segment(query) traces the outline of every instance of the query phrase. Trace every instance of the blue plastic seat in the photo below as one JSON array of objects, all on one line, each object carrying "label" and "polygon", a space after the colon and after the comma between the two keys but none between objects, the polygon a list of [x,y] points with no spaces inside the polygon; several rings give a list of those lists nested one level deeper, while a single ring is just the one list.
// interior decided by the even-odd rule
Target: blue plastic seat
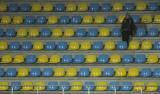
[{"label": "blue plastic seat", "polygon": [[152,72],[150,68],[143,68],[140,73],[140,76],[143,77],[151,77],[152,76]]},{"label": "blue plastic seat", "polygon": [[114,69],[112,68],[104,68],[103,72],[103,76],[108,77],[113,77],[114,75]]},{"label": "blue plastic seat", "polygon": [[41,73],[40,68],[31,68],[30,72],[30,76],[33,77],[40,77],[41,75]]},{"label": "blue plastic seat", "polygon": [[24,23],[27,24],[35,24],[35,17],[33,16],[26,16],[24,20]]},{"label": "blue plastic seat", "polygon": [[45,46],[45,50],[55,50],[56,47],[55,42],[51,41],[50,42],[46,42]]},{"label": "blue plastic seat", "polygon": [[103,48],[103,42],[101,41],[98,41],[94,42],[92,46],[92,50],[102,50]]},{"label": "blue plastic seat", "polygon": [[100,7],[98,3],[91,3],[89,6],[89,11],[94,12],[95,12],[99,11]]},{"label": "blue plastic seat", "polygon": [[155,70],[154,68],[153,75],[155,77],[160,77],[160,68],[156,68]]},{"label": "blue plastic seat", "polygon": [[85,37],[87,33],[85,32],[87,31],[83,28],[78,28],[75,33],[77,34],[74,34],[78,37]]},{"label": "blue plastic seat", "polygon": [[104,54],[102,54],[98,56],[98,63],[108,63],[109,58],[108,55]]},{"label": "blue plastic seat", "polygon": [[14,91],[19,91],[21,88],[21,82],[17,81],[15,82],[11,82],[11,89]]},{"label": "blue plastic seat", "polygon": [[73,16],[71,19],[71,23],[74,24],[80,24],[82,20],[82,17],[80,16]]},{"label": "blue plastic seat", "polygon": [[66,81],[67,82],[59,82],[59,90],[60,90],[63,91],[61,90],[68,91],[70,88],[70,83]]},{"label": "blue plastic seat", "polygon": [[124,8],[126,11],[132,11],[136,8],[135,7],[134,3],[125,3]]},{"label": "blue plastic seat", "polygon": [[89,91],[87,90],[92,91],[95,89],[95,83],[91,81],[87,81],[84,83],[83,90],[85,91]]},{"label": "blue plastic seat", "polygon": [[88,77],[90,74],[89,68],[80,68],[79,71],[79,76],[82,77]]},{"label": "blue plastic seat", "polygon": [[47,28],[42,28],[40,32],[40,36],[43,37],[50,37],[51,35],[51,29]]},{"label": "blue plastic seat", "polygon": [[88,34],[87,32],[88,37],[97,37],[98,35],[98,29],[96,28],[88,28]]},{"label": "blue plastic seat", "polygon": [[6,37],[15,37],[16,36],[16,32],[14,28],[9,28],[5,30],[7,31],[5,33]]},{"label": "blue plastic seat", "polygon": [[10,42],[9,45],[9,49],[12,50],[19,50],[20,48],[20,43],[18,42]]},{"label": "blue plastic seat", "polygon": [[65,5],[61,3],[57,4],[55,4],[55,11],[58,12],[64,12],[65,8]]},{"label": "blue plastic seat", "polygon": [[32,48],[32,42],[28,41],[24,41],[22,44],[22,50],[31,50]]},{"label": "blue plastic seat", "polygon": [[47,21],[46,17],[44,16],[37,16],[36,21],[37,24],[45,24]]},{"label": "blue plastic seat", "polygon": [[31,11],[31,7],[30,4],[26,4],[28,3],[24,4],[21,4],[20,7],[20,11],[23,12],[30,12]]},{"label": "blue plastic seat", "polygon": [[2,68],[0,68],[0,77],[3,77],[5,73],[4,69]]},{"label": "blue plastic seat", "polygon": [[105,12],[111,11],[111,7],[112,8],[110,4],[108,3],[103,3],[101,6],[101,10]]},{"label": "blue plastic seat", "polygon": [[62,63],[72,63],[72,55],[64,55],[62,58]]},{"label": "blue plastic seat", "polygon": [[154,46],[155,51],[156,50],[160,50],[160,41],[155,41]]},{"label": "blue plastic seat", "polygon": [[146,61],[146,56],[142,54],[139,54],[135,56],[135,63],[145,63]]},{"label": "blue plastic seat", "polygon": [[36,63],[37,59],[35,55],[27,55],[25,59],[25,63],[30,64]]},{"label": "blue plastic seat", "polygon": [[113,28],[111,32],[111,36],[113,37],[117,37],[121,36],[121,32],[120,28]]},{"label": "blue plastic seat", "polygon": [[121,91],[131,91],[133,87],[132,84],[132,82],[122,82],[122,86],[120,88]]},{"label": "blue plastic seat", "polygon": [[18,4],[14,4],[12,3],[8,5],[8,11],[11,12],[17,12],[18,10]]},{"label": "blue plastic seat", "polygon": [[0,28],[0,37],[3,37],[4,35],[4,29]]},{"label": "blue plastic seat", "polygon": [[132,15],[132,20],[133,18],[134,23],[140,23],[140,16],[136,15]]},{"label": "blue plastic seat", "polygon": [[117,19],[118,18],[114,15],[110,15],[112,16],[107,16],[106,21],[106,23],[111,24],[112,24],[116,23]]},{"label": "blue plastic seat", "polygon": [[122,41],[118,41],[117,46],[117,50],[126,50],[128,48],[127,43],[128,42]]},{"label": "blue plastic seat", "polygon": [[148,10],[153,11],[154,11],[158,10],[158,6],[157,3],[149,3],[148,6]]},{"label": "blue plastic seat", "polygon": [[126,54],[128,55],[124,55],[122,61],[124,63],[133,63],[134,59],[132,55]]},{"label": "blue plastic seat", "polygon": [[111,81],[109,84],[109,86],[108,90],[113,91],[117,90],[117,92],[120,88],[120,85],[119,87],[120,83],[115,81]]},{"label": "blue plastic seat", "polygon": [[44,68],[42,74],[42,76],[47,77],[53,76],[53,69],[51,68]]},{"label": "blue plastic seat", "polygon": [[9,77],[16,77],[17,73],[16,68],[8,68],[6,71],[6,76]]},{"label": "blue plastic seat", "polygon": [[85,62],[85,58],[84,55],[75,55],[73,63],[84,63]]},{"label": "blue plastic seat", "polygon": [[59,50],[65,50],[69,47],[68,46],[67,42],[61,41],[57,43],[56,49]]},{"label": "blue plastic seat", "polygon": [[158,28],[149,28],[148,31],[148,36],[151,37],[155,37],[159,35],[158,32],[159,34]]},{"label": "blue plastic seat", "polygon": [[47,89],[47,90],[51,91],[55,91],[58,90],[59,86],[58,87],[58,82],[48,82]]},{"label": "blue plastic seat", "polygon": [[60,24],[69,24],[70,23],[70,19],[69,16],[60,16],[59,21]]},{"label": "blue plastic seat", "polygon": [[145,28],[141,27],[139,27],[136,32],[136,36],[138,37],[142,37],[146,36],[146,32]]}]

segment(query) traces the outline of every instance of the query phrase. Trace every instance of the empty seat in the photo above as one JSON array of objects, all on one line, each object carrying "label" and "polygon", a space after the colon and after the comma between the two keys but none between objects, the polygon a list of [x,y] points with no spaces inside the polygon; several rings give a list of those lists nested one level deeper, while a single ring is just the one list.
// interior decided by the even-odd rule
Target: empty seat
[{"label": "empty seat", "polygon": [[85,57],[85,61],[86,59],[85,63],[90,63],[88,64],[92,63],[96,63],[97,59],[96,55],[88,54],[90,55],[86,55]]},{"label": "empty seat", "polygon": [[40,55],[36,58],[38,59],[37,62],[38,63],[47,63],[48,61],[48,56],[46,55]]},{"label": "empty seat", "polygon": [[70,77],[74,77],[77,76],[77,68],[68,68],[66,71],[66,76]]},{"label": "empty seat", "polygon": [[136,55],[135,58],[135,63],[145,63],[146,61],[146,56],[142,54],[138,54],[140,55]]},{"label": "empty seat", "polygon": [[49,12],[53,11],[53,7],[54,8],[52,4],[50,3],[44,3],[43,6],[43,11],[48,12]]},{"label": "empty seat", "polygon": [[159,59],[157,55],[155,54],[150,54],[148,55],[147,56],[147,62],[145,63],[153,64],[158,63]]},{"label": "empty seat", "polygon": [[11,63],[12,61],[12,56],[8,54],[5,54],[1,56],[1,63]]},{"label": "empty seat", "polygon": [[131,77],[138,77],[139,75],[139,69],[137,68],[129,68],[128,71],[128,76]]},{"label": "empty seat", "polygon": [[134,82],[133,87],[133,91],[140,91],[145,89],[145,87],[144,82]]},{"label": "empty seat", "polygon": [[146,40],[142,41],[142,42],[141,46],[142,44],[141,49],[144,50],[151,50],[152,48],[152,41],[150,40]]},{"label": "empty seat", "polygon": [[121,86],[120,90],[125,91],[131,91],[133,87],[132,84],[132,82],[122,82],[122,86]]},{"label": "empty seat", "polygon": [[33,83],[29,81],[25,81],[27,82],[22,82],[22,89],[20,90],[29,91],[33,90]]},{"label": "empty seat", "polygon": [[61,12],[65,11],[65,5],[62,3],[59,3],[55,4],[55,11],[57,12]]},{"label": "empty seat", "polygon": [[57,24],[58,22],[58,17],[56,16],[48,16],[48,19],[47,24]]},{"label": "empty seat", "polygon": [[75,55],[73,62],[73,63],[77,63],[75,64],[80,63],[84,63],[85,62],[85,58],[84,55]]},{"label": "empty seat", "polygon": [[112,6],[108,3],[103,3],[101,6],[101,10],[105,12],[111,11]]},{"label": "empty seat", "polygon": [[64,36],[67,37],[73,37],[74,35],[74,29],[72,28],[66,28],[64,31]]},{"label": "empty seat", "polygon": [[153,76],[156,77],[160,77],[160,68],[155,68],[153,72]]},{"label": "empty seat", "polygon": [[65,41],[60,41],[58,42],[56,47],[58,47],[55,49],[60,50],[67,50],[68,46],[67,42]]},{"label": "empty seat", "polygon": [[146,14],[142,16],[141,21],[143,23],[151,23],[152,21],[152,16],[148,14]]},{"label": "empty seat", "polygon": [[158,89],[158,83],[156,82],[148,82],[146,86],[146,91],[151,92],[157,91]]},{"label": "empty seat", "polygon": [[137,2],[136,6],[136,10],[141,11],[145,11],[147,8],[147,4],[144,2]]},{"label": "empty seat", "polygon": [[36,23],[39,24],[44,24],[48,21],[47,20],[45,16],[37,16],[36,19]]},{"label": "empty seat", "polygon": [[9,16],[2,16],[1,19],[1,24],[10,24],[11,22],[11,17]]},{"label": "empty seat", "polygon": [[152,76],[152,72],[150,68],[143,68],[142,70],[141,68],[140,76],[143,77],[148,77]]},{"label": "empty seat", "polygon": [[146,36],[146,32],[145,28],[141,27],[139,27],[138,29],[137,27],[136,36],[138,37],[142,37]]},{"label": "empty seat", "polygon": [[154,18],[154,23],[160,23],[160,15],[155,15]]},{"label": "empty seat", "polygon": [[119,17],[118,15],[118,19],[117,23],[122,23],[125,17],[125,15],[120,15]]},{"label": "empty seat", "polygon": [[30,12],[31,10],[31,5],[27,3],[23,3],[25,4],[20,4],[19,8],[20,6],[20,11],[23,12]]},{"label": "empty seat", "polygon": [[66,11],[71,12],[73,12],[77,10],[76,4],[74,3],[68,2],[66,6]]},{"label": "empty seat", "polygon": [[14,56],[13,64],[14,63],[23,63],[24,61],[24,56],[19,54],[18,56],[18,54]]},{"label": "empty seat", "polygon": [[98,56],[98,58],[97,62],[100,63],[108,63],[109,59],[108,55],[104,54],[102,54]]},{"label": "empty seat", "polygon": [[132,11],[136,8],[135,7],[134,3],[125,3],[124,8],[126,11]]},{"label": "empty seat", "polygon": [[108,77],[113,77],[114,75],[114,69],[112,68],[104,68],[103,72],[103,76]]},{"label": "empty seat", "polygon": [[22,16],[13,16],[12,21],[13,24],[22,24],[23,23],[23,19]]},{"label": "empty seat", "polygon": [[139,43],[140,42],[136,40],[132,40],[131,42],[130,40],[129,47],[128,49],[133,50],[138,50],[140,46]]},{"label": "empty seat", "polygon": [[8,43],[5,41],[0,41],[0,50],[2,51],[8,49]]},{"label": "empty seat", "polygon": [[139,15],[132,15],[132,16],[134,23],[140,23],[140,19],[141,19]]},{"label": "empty seat", "polygon": [[18,74],[17,76],[22,77],[30,76],[29,75],[29,69],[27,68],[20,68],[17,70]]},{"label": "empty seat", "polygon": [[32,6],[31,9],[31,11],[36,12],[37,12],[41,11],[42,7],[40,3],[34,3],[30,6]]},{"label": "empty seat", "polygon": [[118,18],[114,15],[109,15],[111,16],[107,16],[106,21],[106,23],[111,24],[112,24],[116,23],[117,19]]},{"label": "empty seat", "polygon": [[9,49],[12,50],[19,50],[20,48],[20,43],[16,41],[14,42],[10,42],[9,45]]},{"label": "empty seat", "polygon": [[98,36],[98,29],[96,28],[88,28],[88,34],[87,32],[88,37],[94,37]]},{"label": "empty seat", "polygon": [[47,77],[49,77],[53,76],[53,69],[51,68],[44,68],[42,74],[42,76]]},{"label": "empty seat", "polygon": [[115,71],[115,76],[118,77],[125,77],[127,73],[127,72],[125,68],[116,68]]},{"label": "empty seat", "polygon": [[4,91],[9,90],[9,82],[5,81],[1,81],[0,84],[0,91]]},{"label": "empty seat", "polygon": [[6,29],[5,35],[7,36],[5,37],[16,37],[16,32],[14,28],[10,28]]},{"label": "empty seat", "polygon": [[122,62],[125,63],[133,63],[134,59],[132,55],[128,54],[127,54],[123,56]]},{"label": "empty seat", "polygon": [[95,83],[91,81],[87,81],[84,83],[83,90],[86,91],[93,91],[95,88]]},{"label": "empty seat", "polygon": [[0,8],[0,12],[4,12],[7,11],[7,4],[6,3],[2,3],[1,1],[0,5],[1,7]]},{"label": "empty seat", "polygon": [[39,35],[39,29],[35,28],[31,28],[27,31],[29,31],[28,34],[29,32],[29,37],[38,37]]},{"label": "empty seat", "polygon": [[59,21],[60,24],[69,24],[70,22],[69,16],[60,16]]},{"label": "empty seat", "polygon": [[74,41],[70,41],[72,42],[69,42],[69,50],[78,50],[79,48],[79,43]]},{"label": "empty seat", "polygon": [[18,4],[12,3],[8,5],[8,11],[11,12],[15,12],[19,11],[18,8]]},{"label": "empty seat", "polygon": [[0,28],[0,37],[6,36],[4,34],[4,29]]},{"label": "empty seat", "polygon": [[153,11],[154,11],[158,10],[158,6],[157,3],[152,3],[152,2],[148,4],[148,10]]},{"label": "empty seat", "polygon": [[155,37],[159,35],[158,28],[149,28],[148,30],[148,34],[146,34],[150,37]]},{"label": "empty seat", "polygon": [[39,51],[37,50],[42,50],[44,47],[44,45],[42,41],[34,41],[33,44],[33,48],[31,49],[35,50]]},{"label": "empty seat", "polygon": [[99,36],[102,37],[106,37],[110,35],[110,32],[108,28],[100,28],[99,32]]},{"label": "empty seat", "polygon": [[31,68],[30,71],[30,76],[33,77],[40,77],[41,76],[41,72],[40,68]]},{"label": "empty seat", "polygon": [[58,77],[62,77],[65,76],[65,72],[64,68],[55,68],[54,71],[54,76]]},{"label": "empty seat", "polygon": [[102,15],[97,15],[96,17],[95,15],[94,22],[96,24],[101,24],[105,23],[105,17]]},{"label": "empty seat", "polygon": [[35,82],[34,89],[34,90],[41,91],[45,90],[45,85],[46,87],[45,82],[41,81],[38,82]]},{"label": "empty seat", "polygon": [[82,41],[81,43],[80,50],[90,50],[91,48],[91,43],[88,41]]},{"label": "empty seat", "polygon": [[11,82],[11,87],[13,91],[19,91],[21,88],[21,82],[17,81],[13,82]]},{"label": "empty seat", "polygon": [[21,46],[22,50],[31,50],[32,48],[32,42],[28,41],[24,41],[24,43],[23,41]]},{"label": "empty seat", "polygon": [[47,86],[47,90],[52,91],[54,91],[58,90],[59,86],[58,87],[58,82],[48,82]]},{"label": "empty seat", "polygon": [[116,37],[120,37],[121,36],[121,32],[120,28],[113,28],[111,32],[111,36]]},{"label": "empty seat", "polygon": [[89,11],[94,12],[95,12],[99,11],[100,7],[98,3],[91,3],[89,6]]},{"label": "empty seat", "polygon": [[25,63],[29,64],[36,63],[37,59],[35,55],[27,55],[25,58]]},{"label": "empty seat", "polygon": [[112,54],[110,57],[110,63],[116,64],[121,62],[121,56],[118,54]]},{"label": "empty seat", "polygon": [[127,43],[126,41],[118,41],[117,44],[116,48],[117,47],[116,49],[119,50],[126,50],[128,48]]},{"label": "empty seat", "polygon": [[96,86],[95,90],[98,91],[103,91],[107,90],[107,82],[101,81],[97,81],[99,82],[95,82]]},{"label": "empty seat", "polygon": [[24,19],[24,24],[29,24],[27,25],[31,24],[35,24],[35,17],[33,16],[26,16]]},{"label": "empty seat", "polygon": [[61,59],[60,56],[55,54],[56,55],[51,55],[50,59],[48,63],[59,63]]},{"label": "empty seat", "polygon": [[82,23],[85,24],[92,24],[93,22],[93,17],[88,15],[84,16],[83,17]]},{"label": "empty seat", "polygon": [[17,37],[27,37],[28,35],[27,29],[23,28],[19,28],[18,30],[17,28]]},{"label": "empty seat", "polygon": [[113,11],[122,11],[123,10],[123,6],[122,3],[117,2],[113,4]]},{"label": "empty seat", "polygon": [[16,77],[17,73],[16,68],[8,68],[6,71],[6,76],[9,77]]},{"label": "empty seat", "polygon": [[76,10],[81,11],[88,11],[88,4],[85,2],[80,2],[78,5],[78,9]]},{"label": "empty seat", "polygon": [[101,68],[91,68],[90,72],[91,72],[90,76],[97,77],[98,77],[102,76],[102,72]]},{"label": "empty seat", "polygon": [[97,41],[93,43],[92,46],[92,50],[102,50],[103,48],[103,42],[101,41]]},{"label": "empty seat", "polygon": [[66,81],[62,82],[59,82],[59,90],[61,90],[62,92],[62,90],[66,91],[70,90],[70,83]]},{"label": "empty seat", "polygon": [[75,82],[71,82],[71,89],[69,90],[74,91],[81,91],[83,87],[83,83],[79,81],[73,81]]},{"label": "empty seat", "polygon": [[56,47],[55,42],[51,41],[47,42],[45,44],[45,50],[55,50]]},{"label": "empty seat", "polygon": [[61,63],[68,63],[66,64],[71,63],[72,63],[72,59],[73,61],[72,56],[73,55],[63,55]]},{"label": "empty seat", "polygon": [[56,28],[52,30],[52,36],[55,37],[61,37],[63,33],[61,29],[60,28]]},{"label": "empty seat", "polygon": [[104,45],[104,50],[114,50],[116,46],[115,47],[115,42],[111,40],[109,40],[105,42]]},{"label": "empty seat", "polygon": [[77,29],[75,33],[76,36],[79,37],[85,37],[87,33],[85,29],[83,28],[77,28]]},{"label": "empty seat", "polygon": [[79,76],[84,77],[88,77],[90,74],[89,68],[80,68],[79,71]]},{"label": "empty seat", "polygon": [[120,85],[119,84],[121,83],[114,81],[110,82],[109,85],[108,90],[112,91],[116,91],[114,90],[118,91],[120,89]]},{"label": "empty seat", "polygon": [[3,77],[5,73],[5,70],[2,68],[0,68],[0,77]]},{"label": "empty seat", "polygon": [[71,19],[71,23],[74,24],[81,24],[82,18],[81,16],[73,16]]}]

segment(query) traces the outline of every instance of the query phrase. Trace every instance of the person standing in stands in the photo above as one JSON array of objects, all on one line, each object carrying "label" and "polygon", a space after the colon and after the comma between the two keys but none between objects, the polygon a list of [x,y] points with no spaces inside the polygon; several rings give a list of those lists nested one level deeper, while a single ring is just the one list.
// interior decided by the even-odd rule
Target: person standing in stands
[{"label": "person standing in stands", "polygon": [[136,26],[132,18],[129,13],[127,13],[123,21],[121,26],[122,36],[122,40],[127,42],[128,47],[129,45],[130,37],[134,35],[136,31]]}]

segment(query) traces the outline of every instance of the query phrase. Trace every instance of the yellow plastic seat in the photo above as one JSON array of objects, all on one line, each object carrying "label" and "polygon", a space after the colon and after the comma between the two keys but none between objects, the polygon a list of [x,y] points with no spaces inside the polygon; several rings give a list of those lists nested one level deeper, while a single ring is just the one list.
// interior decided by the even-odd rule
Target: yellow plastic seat
[{"label": "yellow plastic seat", "polygon": [[142,40],[141,49],[144,50],[148,50],[152,49],[152,41],[150,40],[144,40],[143,42]]},{"label": "yellow plastic seat", "polygon": [[83,87],[83,83],[82,82],[74,81],[75,82],[71,82],[71,89],[69,90],[74,91],[81,91]]},{"label": "yellow plastic seat", "polygon": [[54,76],[58,77],[62,77],[65,76],[65,69],[63,68],[55,68],[54,71]]},{"label": "yellow plastic seat", "polygon": [[152,16],[148,14],[149,15],[145,14],[147,15],[143,15],[141,19],[141,22],[144,23],[151,23],[152,21]]},{"label": "yellow plastic seat", "polygon": [[137,68],[129,68],[128,71],[128,76],[131,77],[135,77],[139,76],[139,69]]},{"label": "yellow plastic seat", "polygon": [[9,16],[2,16],[1,19],[1,24],[10,24],[11,22],[11,17]]},{"label": "yellow plastic seat", "polygon": [[90,50],[91,48],[91,43],[88,41],[82,41],[81,43],[80,50]]},{"label": "yellow plastic seat", "polygon": [[75,41],[71,41],[70,43],[69,41],[69,50],[78,50],[79,48],[79,43]]},{"label": "yellow plastic seat", "polygon": [[74,35],[74,29],[72,28],[66,28],[64,31],[64,36],[67,37],[73,37]]},{"label": "yellow plastic seat", "polygon": [[68,68],[66,71],[66,76],[70,77],[74,77],[77,76],[77,68]]},{"label": "yellow plastic seat", "polygon": [[5,41],[0,41],[0,51],[2,51],[8,49],[8,43]]},{"label": "yellow plastic seat", "polygon": [[48,22],[46,23],[50,24],[54,24],[58,23],[58,17],[56,16],[49,16],[48,18]]},{"label": "yellow plastic seat", "polygon": [[126,69],[124,68],[116,68],[115,71],[115,76],[118,77],[125,77],[127,72],[126,73]]},{"label": "yellow plastic seat", "polygon": [[24,61],[24,56],[22,55],[15,55],[14,58],[13,63],[23,63]]},{"label": "yellow plastic seat", "polygon": [[107,90],[107,82],[103,81],[105,82],[101,81],[99,81],[95,83],[96,85],[96,86],[95,90],[98,91],[103,91]]},{"label": "yellow plastic seat", "polygon": [[121,3],[114,3],[113,6],[113,11],[119,11],[123,10],[123,4]]},{"label": "yellow plastic seat", "polygon": [[118,23],[122,23],[125,17],[124,15],[120,15],[118,18]]},{"label": "yellow plastic seat", "polygon": [[42,91],[45,90],[45,82],[41,81],[37,82],[35,82],[34,86],[34,90]]},{"label": "yellow plastic seat", "polygon": [[53,10],[53,5],[50,3],[47,3],[43,4],[43,11],[48,12],[54,11]]},{"label": "yellow plastic seat", "polygon": [[4,12],[7,11],[7,4],[2,2],[0,2],[0,7],[1,5],[0,10],[0,12]]},{"label": "yellow plastic seat", "polygon": [[148,5],[144,2],[137,2],[136,6],[136,10],[141,11],[142,11],[146,10],[147,6]]},{"label": "yellow plastic seat", "polygon": [[85,24],[92,24],[93,22],[93,17],[88,15],[84,16],[83,17],[82,23]]},{"label": "yellow plastic seat", "polygon": [[36,12],[42,11],[41,10],[42,7],[40,3],[33,3],[32,6],[31,11]]},{"label": "yellow plastic seat", "polygon": [[99,24],[103,24],[105,21],[105,17],[102,15],[97,15],[99,16],[95,16],[94,21],[94,23]]},{"label": "yellow plastic seat", "polygon": [[146,86],[146,91],[149,92],[157,91],[158,89],[158,83],[156,82],[148,82]]},{"label": "yellow plastic seat", "polygon": [[102,37],[106,37],[110,35],[110,32],[108,28],[100,28],[99,32],[99,36]]},{"label": "yellow plastic seat", "polygon": [[34,41],[33,44],[33,48],[31,49],[36,50],[42,50],[44,45],[43,46],[43,42],[39,41]]},{"label": "yellow plastic seat", "polygon": [[52,30],[52,36],[55,37],[62,37],[63,31],[62,33],[62,29],[58,28],[56,28]]},{"label": "yellow plastic seat", "polygon": [[102,71],[101,68],[91,68],[90,72],[91,72],[90,76],[96,77],[100,77],[102,75]]},{"label": "yellow plastic seat", "polygon": [[29,91],[33,90],[33,83],[28,81],[26,82],[22,82],[22,89],[20,90],[25,91]]},{"label": "yellow plastic seat", "polygon": [[39,29],[35,28],[30,28],[29,31],[29,37],[38,37],[39,35]]},{"label": "yellow plastic seat", "polygon": [[1,63],[7,63],[5,64],[10,63],[12,62],[12,56],[8,54],[4,54],[6,55],[2,55],[1,59]]},{"label": "yellow plastic seat", "polygon": [[159,59],[157,55],[155,54],[151,54],[147,55],[147,62],[145,62],[151,64],[158,63]]},{"label": "yellow plastic seat", "polygon": [[85,59],[86,58],[85,64],[86,63],[96,63],[97,59],[96,55],[86,55]]},{"label": "yellow plastic seat", "polygon": [[134,82],[134,86],[133,84],[134,88],[133,86],[133,91],[140,91],[145,89],[145,85],[144,82]]},{"label": "yellow plastic seat", "polygon": [[38,59],[37,63],[47,63],[48,61],[48,56],[46,55],[40,55],[37,57]]},{"label": "yellow plastic seat", "polygon": [[130,41],[128,50],[129,49],[130,50],[135,50],[139,49],[140,45],[139,47],[139,41],[135,40],[131,40],[133,41]]},{"label": "yellow plastic seat", "polygon": [[15,24],[22,24],[23,22],[23,17],[21,16],[13,16],[13,20],[12,23]]},{"label": "yellow plastic seat", "polygon": [[68,3],[67,3],[66,7],[66,11],[71,12],[73,12],[77,10],[77,7],[75,3],[70,3],[72,2]]},{"label": "yellow plastic seat", "polygon": [[84,2],[78,4],[78,11],[87,11],[88,9],[88,4],[86,3],[82,3]]},{"label": "yellow plastic seat", "polygon": [[160,15],[155,15],[154,18],[154,23],[160,23]]},{"label": "yellow plastic seat", "polygon": [[25,77],[29,75],[29,69],[27,68],[19,68],[18,71],[18,76],[21,77]]},{"label": "yellow plastic seat", "polygon": [[104,44],[104,50],[114,50],[115,48],[115,42],[113,41],[106,41]]},{"label": "yellow plastic seat", "polygon": [[118,54],[112,54],[110,57],[110,63],[112,64],[116,64],[121,62],[121,56]]},{"label": "yellow plastic seat", "polygon": [[50,58],[49,64],[50,63],[55,63],[55,64],[60,62],[61,59],[59,55],[52,55]]},{"label": "yellow plastic seat", "polygon": [[17,37],[26,37],[28,33],[27,30],[28,29],[23,28],[19,28],[18,30],[17,28]]},{"label": "yellow plastic seat", "polygon": [[0,91],[4,91],[9,90],[9,82],[5,81],[0,81]]}]

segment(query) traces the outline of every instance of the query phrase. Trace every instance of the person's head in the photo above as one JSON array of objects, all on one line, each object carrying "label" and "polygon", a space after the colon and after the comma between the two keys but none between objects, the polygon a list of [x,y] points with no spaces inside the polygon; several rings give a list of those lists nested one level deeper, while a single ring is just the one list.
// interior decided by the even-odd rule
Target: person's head
[{"label": "person's head", "polygon": [[125,18],[127,19],[131,17],[129,13],[126,13]]}]

